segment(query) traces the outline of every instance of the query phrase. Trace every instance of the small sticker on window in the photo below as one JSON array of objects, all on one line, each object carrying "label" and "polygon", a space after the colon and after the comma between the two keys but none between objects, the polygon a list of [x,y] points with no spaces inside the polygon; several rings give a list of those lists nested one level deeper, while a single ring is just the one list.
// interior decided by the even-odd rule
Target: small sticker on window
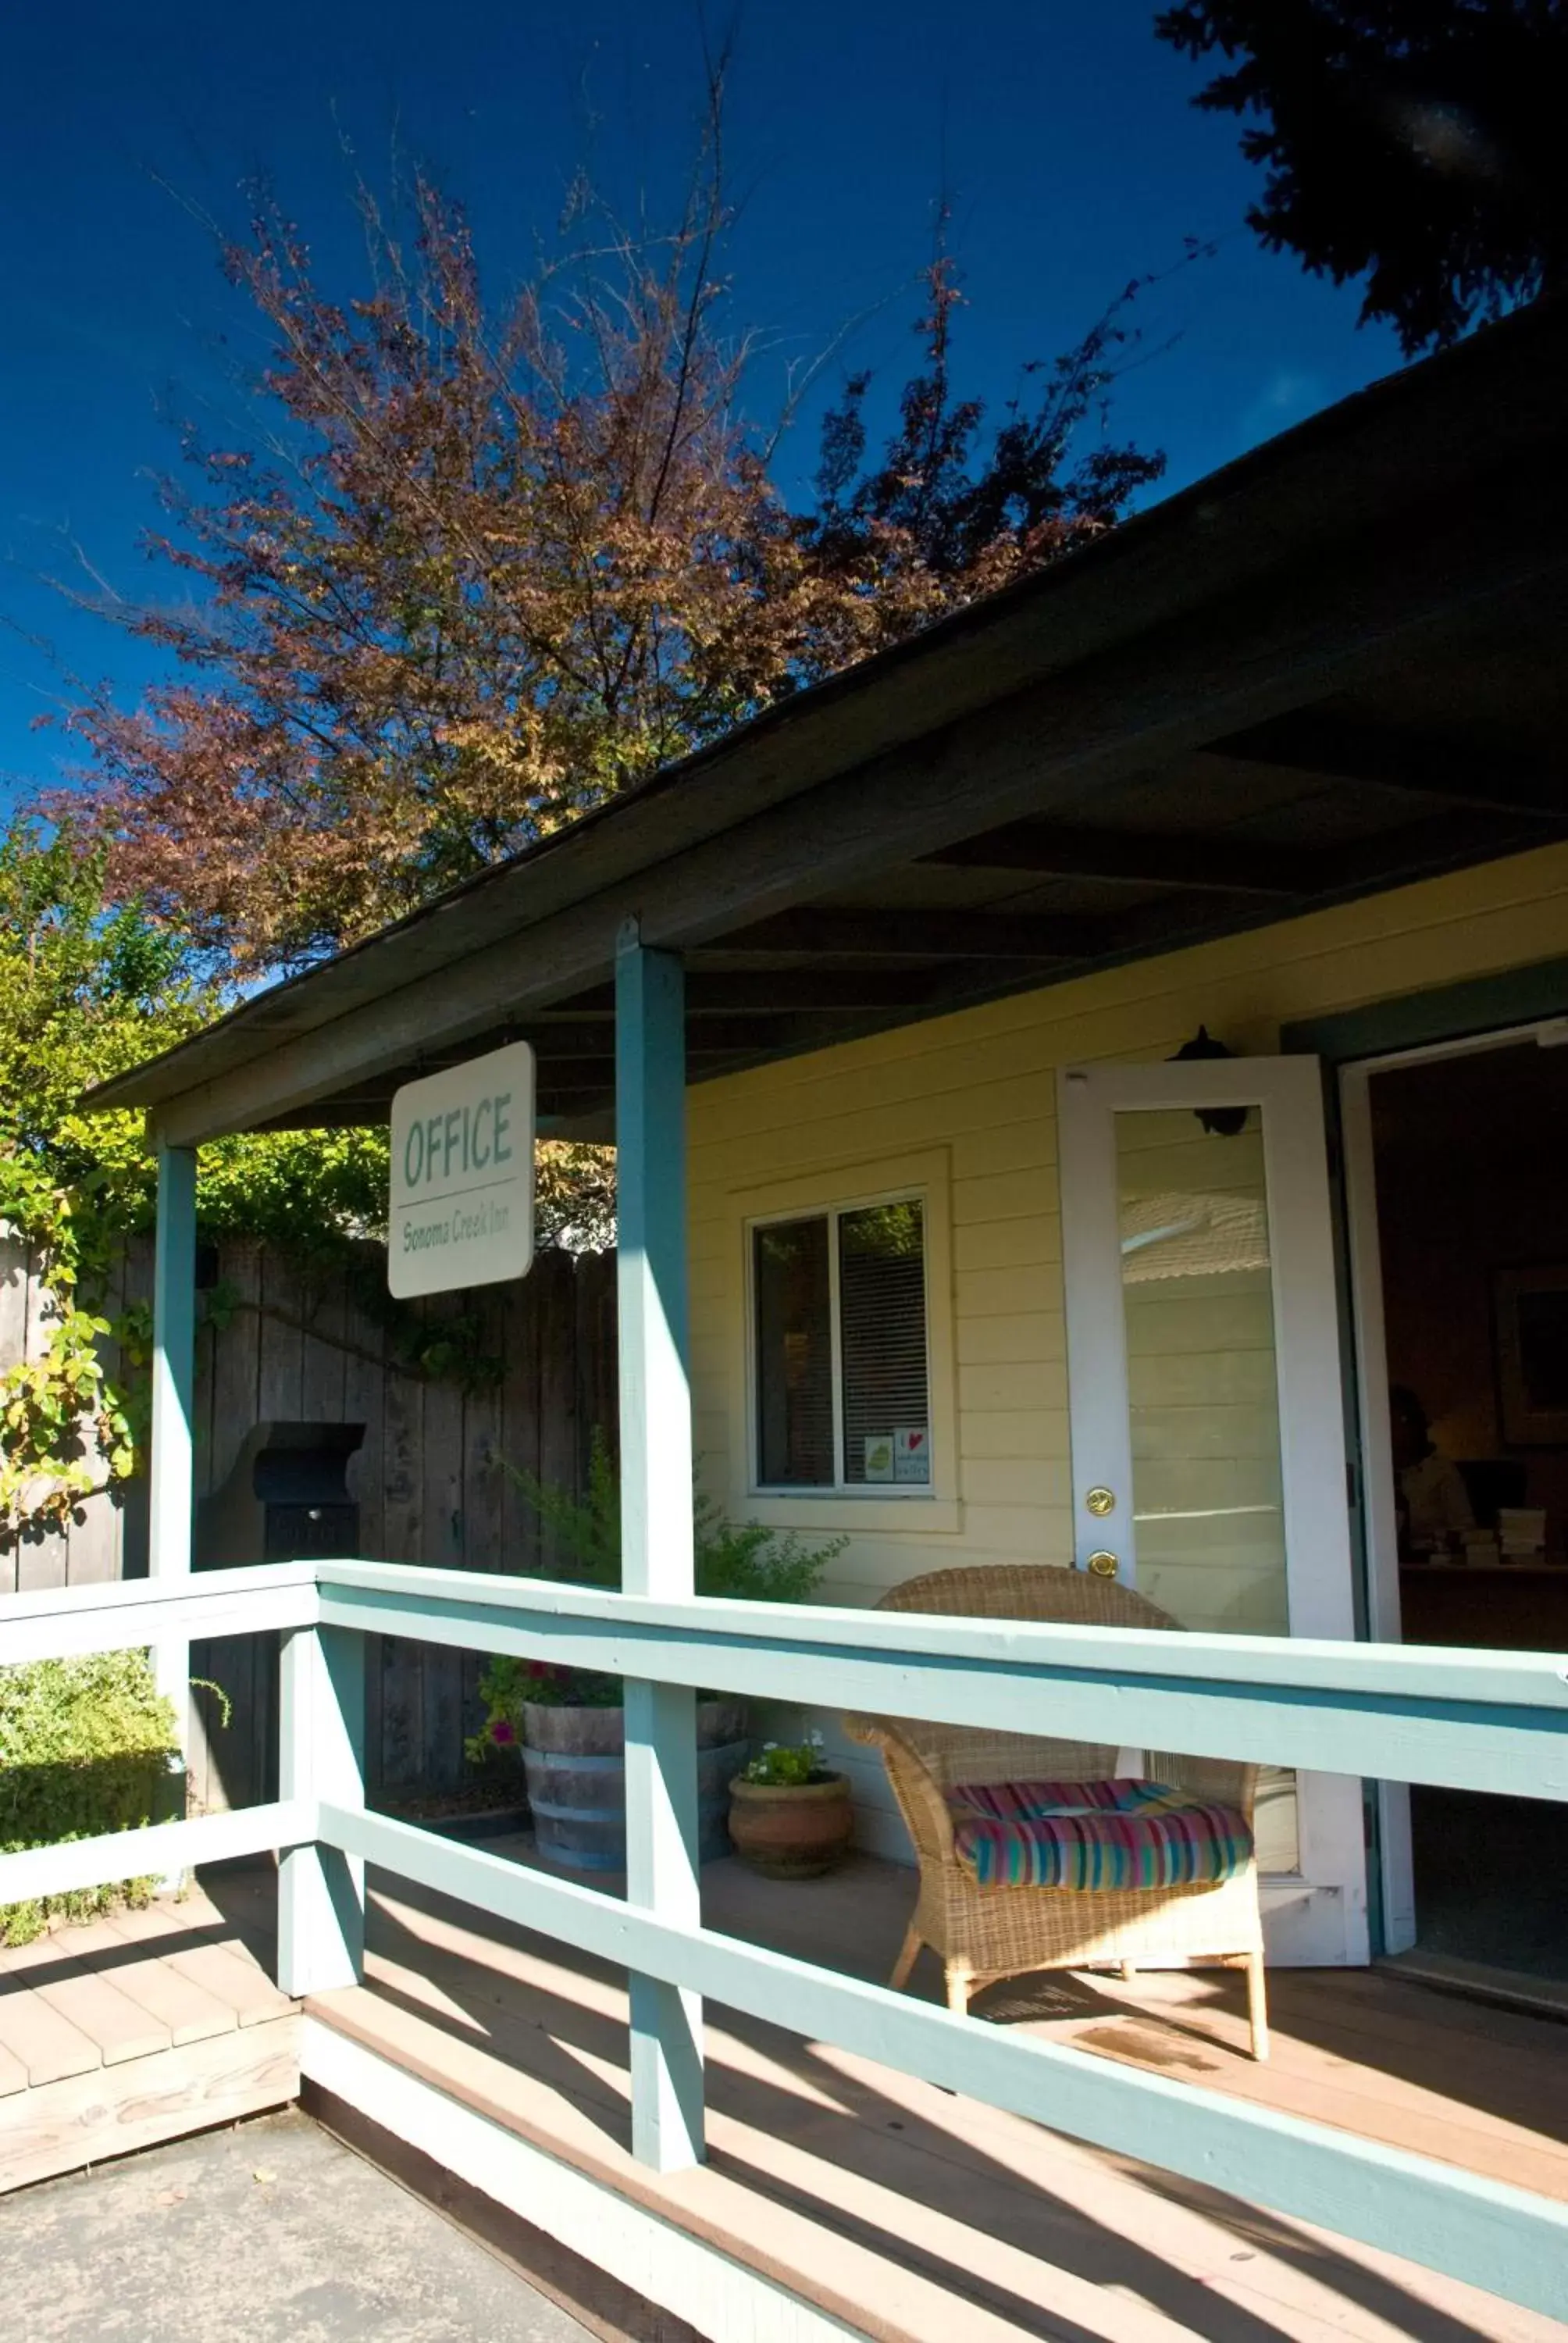
[{"label": "small sticker on window", "polygon": [[885,1433],[865,1436],[863,1442],[863,1477],[866,1482],[890,1483],[895,1480],[894,1438]]},{"label": "small sticker on window", "polygon": [[930,1443],[928,1427],[922,1426],[896,1428],[893,1434],[893,1469],[891,1477],[898,1483],[924,1484],[930,1482]]}]

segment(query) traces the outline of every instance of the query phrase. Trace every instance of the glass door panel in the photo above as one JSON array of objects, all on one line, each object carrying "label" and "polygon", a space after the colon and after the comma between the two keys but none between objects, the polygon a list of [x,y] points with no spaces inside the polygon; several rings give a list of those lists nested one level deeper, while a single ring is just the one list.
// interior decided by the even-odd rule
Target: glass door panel
[{"label": "glass door panel", "polygon": [[[1350,1634],[1353,1632],[1333,1265],[1317,1065],[1306,1059],[1068,1068],[1060,1080],[1062,1209],[1077,1556],[1080,1564],[1135,1584],[1183,1626],[1202,1634]],[[1271,1953],[1289,1959],[1342,1961],[1366,1957],[1359,1784],[1264,1768],[1256,1813],[1260,1867],[1272,1885]]]},{"label": "glass door panel", "polygon": [[[1290,1620],[1266,1183],[1260,1110],[1249,1107],[1241,1128],[1216,1138],[1187,1110],[1122,1111],[1114,1116],[1121,1282],[1128,1372],[1132,1510],[1139,1587],[1186,1627],[1213,1633],[1288,1634]],[[1260,1865],[1266,1873],[1295,1873],[1299,1859],[1293,1775],[1265,1768],[1260,1778],[1256,1819]]]}]

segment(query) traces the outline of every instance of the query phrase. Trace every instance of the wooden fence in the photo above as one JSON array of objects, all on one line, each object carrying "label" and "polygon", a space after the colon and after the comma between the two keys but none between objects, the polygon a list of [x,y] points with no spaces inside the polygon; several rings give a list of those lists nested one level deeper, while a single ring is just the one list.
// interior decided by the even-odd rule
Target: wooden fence
[{"label": "wooden fence", "polygon": [[[0,1594],[105,1582],[145,1573],[146,1504],[127,1504],[104,1488],[80,1503],[72,1521],[15,1539],[0,1536]],[[0,1373],[23,1362],[36,1362],[45,1353],[51,1333],[50,1300],[31,1250],[0,1225]],[[129,1300],[151,1297],[151,1247],[140,1246],[119,1266],[113,1282],[107,1307],[116,1314]]]},{"label": "wooden fence", "polygon": [[[515,1465],[566,1488],[582,1488],[595,1426],[615,1438],[616,1415],[615,1256],[542,1252],[523,1282],[417,1304],[435,1338],[443,1321],[461,1316],[470,1350],[501,1363],[500,1379],[465,1387],[400,1365],[385,1324],[354,1300],[347,1271],[313,1274],[268,1249],[226,1243],[215,1263],[222,1309],[197,1329],[196,1472],[197,1502],[224,1485],[253,1426],[266,1422],[364,1424],[365,1435],[347,1478],[359,1507],[358,1553],[370,1558],[516,1574],[554,1569],[560,1560],[506,1467]],[[461,1785],[463,1736],[478,1720],[476,1655],[384,1637],[369,1655],[368,1769],[377,1795],[394,1803],[447,1795]],[[192,1672],[221,1686],[235,1713],[225,1728],[216,1694],[197,1691],[192,1754],[193,1792],[199,1807],[220,1810],[276,1794],[276,1654],[258,1637],[195,1647]],[[145,1574],[146,1486],[135,1483],[86,1499],[69,1525],[0,1544],[0,1594]],[[0,1237],[0,1367],[38,1353],[48,1335],[45,1298],[26,1249]],[[114,1290],[114,1306],[151,1292],[150,1247],[133,1245]]]}]

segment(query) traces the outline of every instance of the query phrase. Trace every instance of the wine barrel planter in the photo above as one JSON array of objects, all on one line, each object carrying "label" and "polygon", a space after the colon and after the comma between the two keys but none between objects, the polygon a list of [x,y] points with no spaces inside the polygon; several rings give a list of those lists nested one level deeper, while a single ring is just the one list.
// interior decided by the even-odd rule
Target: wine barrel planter
[{"label": "wine barrel planter", "polygon": [[833,1773],[821,1781],[790,1785],[758,1784],[738,1775],[730,1784],[729,1829],[737,1855],[753,1870],[771,1879],[798,1879],[820,1875],[833,1869],[849,1849],[853,1825],[848,1777]]},{"label": "wine barrel planter", "polygon": [[[621,1708],[527,1704],[524,1708],[524,1762],[538,1849],[547,1858],[574,1870],[624,1873],[627,1856],[625,1804],[624,1714]],[[709,1861],[731,1852],[727,1825],[730,1776],[749,1754],[744,1707],[734,1701],[707,1700],[697,1704],[699,1861]]]}]

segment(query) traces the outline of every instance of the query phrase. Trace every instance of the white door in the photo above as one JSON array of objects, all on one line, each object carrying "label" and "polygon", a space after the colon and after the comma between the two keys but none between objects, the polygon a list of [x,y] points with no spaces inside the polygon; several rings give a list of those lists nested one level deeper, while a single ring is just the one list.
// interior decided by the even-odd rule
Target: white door
[{"label": "white door", "polygon": [[[1351,1639],[1354,1622],[1335,1274],[1318,1060],[1298,1057],[1070,1067],[1059,1072],[1060,1159],[1077,1564],[1136,1584],[1191,1630]],[[1270,1768],[1260,1781],[1258,1839],[1268,1952],[1276,1962],[1356,1964],[1368,1958],[1362,1785],[1349,1775],[1293,1775]]]}]

